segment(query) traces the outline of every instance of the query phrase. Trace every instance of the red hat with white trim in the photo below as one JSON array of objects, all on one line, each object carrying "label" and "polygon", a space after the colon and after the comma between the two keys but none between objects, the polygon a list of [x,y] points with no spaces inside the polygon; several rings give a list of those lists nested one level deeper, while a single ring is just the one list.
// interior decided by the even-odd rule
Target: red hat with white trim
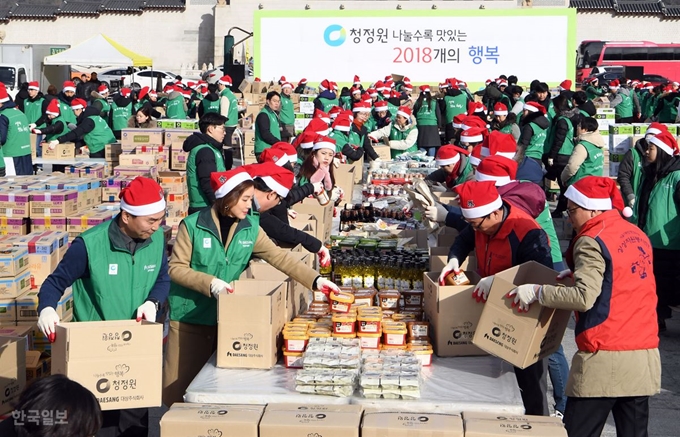
[{"label": "red hat with white trim", "polygon": [[353,107],[352,112],[363,112],[370,113],[372,109],[370,103],[366,101],[362,101],[354,104]]},{"label": "red hat with white trim", "polygon": [[337,117],[343,110],[340,106],[333,106],[329,111],[328,113],[330,117],[331,121],[334,121]]},{"label": "red hat with white trim", "polygon": [[646,133],[646,135],[657,135],[663,132],[668,132],[668,130],[667,126],[661,123],[657,122],[652,122],[648,127]]},{"label": "red hat with white trim", "polygon": [[110,93],[109,92],[109,90],[107,86],[108,85],[102,84],[97,88],[98,93],[102,95]]},{"label": "red hat with white trim", "polygon": [[364,102],[368,102],[370,105],[372,102],[372,97],[367,93],[363,93],[361,99]]},{"label": "red hat with white trim", "polygon": [[405,76],[402,80],[403,84],[406,85],[411,85],[411,81],[410,78],[406,77]]},{"label": "red hat with white trim", "polygon": [[154,180],[146,177],[138,176],[124,188],[119,192],[120,204],[120,209],[134,216],[142,217],[149,216],[165,211],[166,207],[166,203],[163,190],[159,184]]},{"label": "red hat with white trim", "polygon": [[445,80],[445,81],[441,83],[440,82],[438,86],[439,90],[444,90],[450,86],[449,82]]},{"label": "red hat with white trim", "polygon": [[472,115],[476,113],[485,113],[487,112],[487,108],[485,106],[482,102],[469,102],[467,110],[468,115]]},{"label": "red hat with white trim", "polygon": [[647,139],[648,144],[653,144],[670,156],[674,156],[679,154],[678,144],[675,136],[668,131],[664,131]]},{"label": "red hat with white trim", "polygon": [[286,88],[294,89],[292,84],[288,82],[283,82],[281,86],[282,90]]},{"label": "red hat with white trim", "polygon": [[460,136],[460,143],[471,144],[482,142],[484,138],[483,130],[478,127],[472,127],[468,129],[463,131]]},{"label": "red hat with white trim", "polygon": [[246,166],[248,172],[252,178],[259,177],[269,188],[280,196],[285,198],[288,194],[294,183],[294,175],[292,171],[282,167],[271,161],[263,162],[264,163]]},{"label": "red hat with white trim", "polygon": [[[305,130],[302,134],[297,137],[296,138],[293,145],[302,149],[310,149],[313,147],[315,139],[320,135],[313,130]],[[320,119],[319,122],[324,123]]]},{"label": "red hat with white trim", "polygon": [[374,104],[374,108],[376,112],[383,112],[388,110],[388,105],[387,101],[386,101],[382,100],[384,101],[379,101]]},{"label": "red hat with white trim", "polygon": [[402,87],[402,91],[407,92],[411,92],[413,91],[413,87],[409,82],[408,84],[404,84]]},{"label": "red hat with white trim", "polygon": [[75,98],[71,101],[70,105],[71,109],[75,110],[78,109],[84,109],[88,106],[85,100],[79,98]]},{"label": "red hat with white trim", "polygon": [[447,84],[448,83],[449,88],[457,90],[459,89],[459,87],[455,78],[451,78],[446,80]]},{"label": "red hat with white trim", "polygon": [[232,86],[232,78],[228,75],[224,75],[226,76],[222,76],[219,80],[218,83],[225,86]]},{"label": "red hat with white trim", "polygon": [[377,89],[371,88],[370,88],[366,90],[366,94],[370,96],[372,98],[374,98],[378,96],[378,92]]},{"label": "red hat with white trim", "polygon": [[500,102],[496,102],[493,108],[493,111],[494,115],[508,115],[508,109],[506,105]]},{"label": "red hat with white trim", "polygon": [[439,166],[444,166],[448,165],[457,164],[460,160],[460,155],[462,154],[467,156],[470,153],[466,150],[454,145],[446,145],[441,147],[437,152],[435,164]]},{"label": "red hat with white trim", "polygon": [[343,116],[345,116],[349,118],[352,123],[354,120],[354,115],[352,111],[350,110],[343,110],[338,116],[338,117]]},{"label": "red hat with white trim", "polygon": [[28,86],[28,90],[39,90],[39,82],[37,81],[31,81]]},{"label": "red hat with white trim", "polygon": [[150,87],[146,86],[142,88],[141,88],[138,93],[137,98],[138,101],[141,100],[149,94]]},{"label": "red hat with white trim", "polygon": [[352,95],[357,94],[359,94],[360,96],[361,92],[362,92],[360,88],[355,86],[356,87],[352,87],[351,92]]},{"label": "red hat with white trim", "polygon": [[563,81],[559,84],[559,85],[560,90],[565,90],[570,91],[572,86],[572,81],[568,79],[567,79]]},{"label": "red hat with white trim", "polygon": [[332,128],[335,130],[342,132],[348,132],[351,130],[351,126],[352,122],[348,116],[343,114],[338,115],[338,116],[333,124]]},{"label": "red hat with white trim", "polygon": [[501,77],[501,79],[497,81],[498,86],[499,88],[505,86],[507,87],[508,85],[508,83],[506,79],[502,79]]},{"label": "red hat with white trim", "polygon": [[318,136],[314,142],[313,150],[328,149],[334,152],[336,151],[336,142],[334,139],[324,136]]},{"label": "red hat with white trim", "polygon": [[622,196],[614,180],[608,177],[592,176],[586,176],[568,187],[565,193],[565,197],[586,210],[597,211],[607,211],[614,208],[620,211],[624,217],[631,217],[633,212],[631,208],[624,205]]},{"label": "red hat with white trim", "polygon": [[390,94],[390,98],[402,99],[401,98],[401,93],[399,91],[393,90],[392,90]]},{"label": "red hat with white trim", "polygon": [[319,89],[323,91],[324,90],[329,90],[331,87],[331,82],[326,79],[324,79],[319,85]]},{"label": "red hat with white trim", "polygon": [[5,87],[3,86],[1,87],[0,88],[0,103],[3,103],[9,101],[10,99],[9,95]]},{"label": "red hat with white trim", "polygon": [[481,163],[483,156],[482,158],[482,153],[483,143],[481,143],[474,146],[469,159],[472,166],[477,167]]},{"label": "red hat with white trim", "polygon": [[322,120],[328,124],[330,124],[331,120],[329,114],[317,108],[316,107],[314,114],[313,113],[313,118],[318,118]]},{"label": "red hat with white trim", "polygon": [[453,120],[452,124],[454,128],[461,129],[463,128],[463,123],[465,119],[468,116],[464,113],[463,113],[456,115],[453,119]]},{"label": "red hat with white trim", "polygon": [[243,166],[226,172],[211,172],[210,179],[211,186],[215,194],[216,200],[225,197],[239,185],[244,182],[252,180],[252,178]]},{"label": "red hat with white trim", "polygon": [[305,131],[309,131],[314,132],[318,135],[325,135],[329,134],[331,130],[326,122],[320,118],[316,117],[318,118],[313,118],[305,129]]},{"label": "red hat with white trim", "polygon": [[298,83],[298,86],[305,85],[307,84],[307,80],[306,78],[302,78]]},{"label": "red hat with white trim", "polygon": [[515,180],[518,166],[516,161],[502,156],[489,156],[481,161],[476,170],[475,175],[475,181],[493,181],[496,186],[503,186]]},{"label": "red hat with white trim", "polygon": [[467,84],[466,82],[462,80],[458,80],[457,82],[457,86],[460,88],[467,88]]},{"label": "red hat with white trim", "polygon": [[[285,142],[276,142],[270,149],[281,151],[284,153],[290,163],[295,163],[297,160],[297,152],[295,148],[292,144]],[[278,165],[285,165],[285,162],[284,162]]]},{"label": "red hat with white trim", "polygon": [[65,92],[70,91],[74,92],[76,91],[76,87],[74,82],[72,81],[66,81],[63,83],[63,87],[62,91]]},{"label": "red hat with white trim", "polygon": [[279,80],[279,83],[285,83],[287,80],[285,76],[281,76]]},{"label": "red hat with white trim", "polygon": [[196,89],[199,85],[198,83],[192,81],[188,81],[187,84],[188,88],[192,89]]},{"label": "red hat with white trim", "polygon": [[431,93],[431,90],[429,85],[423,85],[419,86],[420,93]]},{"label": "red hat with white trim", "polygon": [[401,106],[398,108],[397,115],[400,115],[406,118],[406,119],[410,119],[412,115],[412,112],[410,108],[406,106]]},{"label": "red hat with white trim", "polygon": [[533,113],[536,112],[540,112],[545,115],[547,111],[545,107],[540,103],[533,101],[529,102],[525,102],[523,108],[523,109]]},{"label": "red hat with white trim", "polygon": [[58,99],[51,99],[46,109],[46,114],[50,115],[54,115],[56,116],[60,115],[60,110],[58,102]]},{"label": "red hat with white trim", "polygon": [[[378,81],[374,84],[374,88],[377,93],[379,93],[383,91],[384,87],[384,83],[382,81]],[[377,94],[376,95],[377,97]]]},{"label": "red hat with white trim", "polygon": [[390,90],[394,87],[394,83],[392,79],[391,79],[384,81],[384,86],[389,90]]},{"label": "red hat with white trim", "polygon": [[511,159],[515,157],[517,146],[516,141],[512,134],[507,133],[503,133],[499,131],[492,131],[488,137],[488,141],[489,155],[492,156],[496,155]]},{"label": "red hat with white trim", "polygon": [[354,77],[353,84],[356,85],[361,85],[361,81],[358,75],[355,75]]},{"label": "red hat with white trim", "polygon": [[475,219],[484,217],[501,208],[503,203],[499,194],[493,181],[470,181],[453,187],[454,191],[459,195],[459,200],[462,213],[465,219]]},{"label": "red hat with white trim", "polygon": [[131,89],[129,88],[121,88],[119,92],[121,96],[125,97],[125,98],[129,97],[131,93]]},{"label": "red hat with white trim", "polygon": [[461,126],[463,130],[467,130],[473,127],[477,127],[486,131],[487,127],[486,123],[479,117],[475,115],[465,115]]},{"label": "red hat with white trim", "polygon": [[485,82],[486,87],[487,86],[493,82],[493,80],[489,79],[488,78]]},{"label": "red hat with white trim", "polygon": [[619,80],[615,79],[616,80],[612,80],[609,84],[609,88],[612,89],[617,89],[620,87],[620,83]]},{"label": "red hat with white trim", "polygon": [[278,166],[282,166],[289,162],[288,158],[284,151],[280,149],[276,149],[272,147],[265,149],[260,155],[258,159],[259,163],[272,162]]},{"label": "red hat with white trim", "polygon": [[157,97],[157,92],[153,89],[149,91],[148,94],[149,97]]}]

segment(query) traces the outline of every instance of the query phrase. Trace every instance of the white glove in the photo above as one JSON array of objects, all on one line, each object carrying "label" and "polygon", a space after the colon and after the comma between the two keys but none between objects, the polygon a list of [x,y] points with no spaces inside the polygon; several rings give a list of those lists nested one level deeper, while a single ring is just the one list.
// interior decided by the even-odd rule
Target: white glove
[{"label": "white glove", "polygon": [[298,214],[295,210],[291,209],[288,209],[287,212],[289,217],[292,217],[290,218],[294,219],[296,218]]},{"label": "white glove", "polygon": [[434,221],[440,223],[444,223],[448,214],[448,210],[441,204],[438,203],[434,206],[430,206],[426,208],[425,215],[430,221]]},{"label": "white glove", "polygon": [[402,207],[402,210],[405,214],[406,213],[410,212],[413,207],[414,206],[412,201],[409,200],[407,204]]},{"label": "white glove", "polygon": [[430,191],[433,192],[440,192],[442,193],[447,191],[447,188],[444,186],[440,184],[434,184],[430,187]]},{"label": "white glove", "polygon": [[90,151],[88,147],[86,146],[84,146],[80,148],[80,150],[82,155],[89,155],[90,153]]},{"label": "white glove", "polygon": [[210,291],[213,297],[217,298],[219,293],[225,290],[229,293],[233,293],[233,288],[226,282],[218,278],[214,278],[210,284]]},{"label": "white glove", "polygon": [[333,158],[333,163],[334,167],[339,168],[340,163],[341,165],[341,160],[338,158]]},{"label": "white glove", "polygon": [[48,147],[50,150],[54,150],[57,146],[59,143],[59,141],[57,140],[53,140],[48,143]]},{"label": "white glove", "polygon": [[59,323],[60,319],[56,312],[54,308],[50,307],[45,307],[40,313],[38,322],[38,326],[43,333],[49,340],[51,342],[55,342],[56,336],[55,325]]},{"label": "white glove", "polygon": [[36,128],[38,126],[34,123],[28,123],[30,124],[28,126],[30,130],[32,130]]},{"label": "white glove", "polygon": [[506,296],[511,299],[514,295],[513,307],[518,306],[517,312],[529,312],[529,306],[534,302],[538,300],[538,292],[541,286],[534,284],[524,284],[510,291]]},{"label": "white glove", "polygon": [[548,166],[553,166],[554,162],[555,161],[551,158],[548,158],[547,160]]},{"label": "white glove", "polygon": [[439,285],[445,285],[445,277],[452,272],[457,273],[460,271],[459,261],[455,258],[451,258],[443,269],[439,277]]},{"label": "white glove", "polygon": [[30,131],[34,134],[40,135],[42,134],[41,130],[37,129],[33,129]]},{"label": "white glove", "polygon": [[320,276],[316,283],[317,291],[320,291],[327,295],[331,293],[329,292],[340,293],[339,287],[334,283]]},{"label": "white glove", "polygon": [[342,188],[335,186],[331,191],[331,195],[330,197],[332,202],[335,202],[342,198],[344,194]]},{"label": "white glove", "polygon": [[317,254],[319,258],[319,260],[320,266],[325,267],[329,266],[331,262],[331,258],[329,250],[324,246],[322,244],[322,246],[320,250]]},{"label": "white glove", "polygon": [[494,276],[492,275],[481,279],[473,291],[472,296],[478,302],[486,302],[493,282]]},{"label": "white glove", "polygon": [[314,194],[319,194],[324,188],[323,182],[320,181],[312,184],[314,188]]},{"label": "white glove", "polygon": [[157,313],[156,309],[156,305],[150,301],[145,301],[142,305],[138,307],[136,315],[136,321],[139,322],[143,319],[148,321],[155,322]]},{"label": "white glove", "polygon": [[564,270],[560,271],[556,277],[557,280],[560,280],[569,277],[569,278],[573,278],[573,272],[569,269]]}]

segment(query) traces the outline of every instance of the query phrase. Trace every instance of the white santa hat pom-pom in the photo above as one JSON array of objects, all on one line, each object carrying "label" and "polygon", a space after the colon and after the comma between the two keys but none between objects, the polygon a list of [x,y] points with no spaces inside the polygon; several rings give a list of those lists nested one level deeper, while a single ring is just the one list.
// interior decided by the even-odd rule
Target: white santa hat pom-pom
[{"label": "white santa hat pom-pom", "polygon": [[632,217],[633,213],[633,209],[627,206],[623,208],[622,215],[627,218]]}]

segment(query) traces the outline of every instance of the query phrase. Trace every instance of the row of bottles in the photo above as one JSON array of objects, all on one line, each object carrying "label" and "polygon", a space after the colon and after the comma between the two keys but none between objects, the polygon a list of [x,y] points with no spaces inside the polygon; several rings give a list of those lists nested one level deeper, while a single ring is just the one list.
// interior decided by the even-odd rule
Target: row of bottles
[{"label": "row of bottles", "polygon": [[344,209],[340,213],[340,231],[348,231],[356,229],[356,223],[374,223],[378,219],[392,219],[404,221],[410,217],[410,214],[405,214],[402,210],[394,211],[396,210],[374,208],[370,203],[366,202],[362,204],[346,204]]}]

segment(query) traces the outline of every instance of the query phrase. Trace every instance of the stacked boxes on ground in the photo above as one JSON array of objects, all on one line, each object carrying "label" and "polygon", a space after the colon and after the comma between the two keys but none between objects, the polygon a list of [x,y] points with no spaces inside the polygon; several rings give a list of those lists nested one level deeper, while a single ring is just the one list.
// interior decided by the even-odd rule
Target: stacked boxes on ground
[{"label": "stacked boxes on ground", "polygon": [[[605,176],[617,177],[620,163],[625,155],[631,148],[635,146],[636,142],[645,136],[649,123],[615,124],[614,123],[608,126],[608,136],[605,142],[608,146],[609,152],[608,161],[605,162]],[[679,131],[678,124],[665,124],[671,134],[677,137]],[[607,164],[609,169],[608,173],[606,172]]]}]

